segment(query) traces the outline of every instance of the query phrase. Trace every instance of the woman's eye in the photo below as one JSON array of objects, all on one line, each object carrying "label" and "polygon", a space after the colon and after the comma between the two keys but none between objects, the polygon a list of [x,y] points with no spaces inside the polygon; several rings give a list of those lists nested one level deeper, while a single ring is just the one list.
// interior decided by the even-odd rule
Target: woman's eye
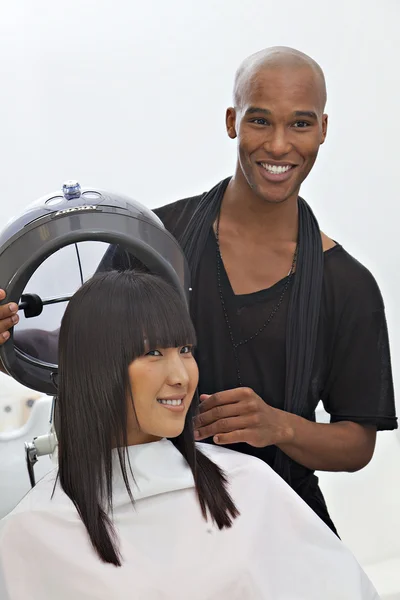
[{"label": "woman's eye", "polygon": [[147,351],[146,356],[162,356],[161,352],[158,350],[152,350],[148,352]]},{"label": "woman's eye", "polygon": [[184,354],[191,354],[193,351],[193,347],[190,345],[186,345],[181,348],[181,353]]}]

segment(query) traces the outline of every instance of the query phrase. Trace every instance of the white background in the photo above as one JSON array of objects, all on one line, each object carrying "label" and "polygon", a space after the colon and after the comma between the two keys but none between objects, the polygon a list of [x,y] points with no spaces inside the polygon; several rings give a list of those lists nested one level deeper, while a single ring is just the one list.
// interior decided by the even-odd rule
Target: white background
[{"label": "white background", "polygon": [[327,79],[330,122],[327,141],[302,193],[313,206],[323,230],[368,266],[377,278],[386,301],[394,365],[400,361],[399,313],[400,289],[397,239],[399,204],[397,191],[400,129],[399,104],[400,80],[398,30],[400,7],[398,0],[276,1],[265,0],[144,0],[74,0],[55,2],[51,0],[0,0],[0,92],[1,154],[0,226],[27,204],[60,187],[65,179],[79,179],[82,185],[92,185],[124,193],[152,207],[209,189],[217,180],[233,173],[236,145],[226,137],[224,124],[225,108],[230,104],[233,75],[240,61],[249,54],[271,44],[290,45],[310,54],[322,65]]},{"label": "white background", "polygon": [[[373,271],[381,288],[387,308],[395,380],[399,381],[400,337],[400,289],[398,236],[399,200],[398,192],[400,123],[399,106],[400,79],[398,30],[400,19],[400,3],[396,0],[277,1],[263,0],[128,0],[16,0],[12,2],[0,1],[0,99],[1,147],[0,227],[27,204],[60,187],[66,178],[131,196],[153,208],[182,197],[203,192],[234,169],[236,146],[225,134],[224,119],[226,106],[230,105],[233,76],[240,61],[252,52],[271,45],[291,45],[309,54],[321,64],[327,77],[329,123],[328,136],[316,165],[302,192],[315,210],[323,230]],[[362,499],[366,519],[380,520],[383,507],[368,504],[368,495]],[[399,492],[400,469],[390,483]]]}]

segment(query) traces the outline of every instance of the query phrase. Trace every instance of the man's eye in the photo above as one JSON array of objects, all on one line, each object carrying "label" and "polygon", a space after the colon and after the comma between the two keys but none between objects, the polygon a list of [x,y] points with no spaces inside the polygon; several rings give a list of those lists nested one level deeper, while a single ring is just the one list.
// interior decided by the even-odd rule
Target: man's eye
[{"label": "man's eye", "polygon": [[266,119],[260,118],[255,118],[257,119],[252,119],[252,121],[251,122],[256,124],[259,125],[268,125],[268,121]]},{"label": "man's eye", "polygon": [[294,123],[294,127],[297,128],[306,128],[310,126],[311,124],[305,121],[298,121]]}]

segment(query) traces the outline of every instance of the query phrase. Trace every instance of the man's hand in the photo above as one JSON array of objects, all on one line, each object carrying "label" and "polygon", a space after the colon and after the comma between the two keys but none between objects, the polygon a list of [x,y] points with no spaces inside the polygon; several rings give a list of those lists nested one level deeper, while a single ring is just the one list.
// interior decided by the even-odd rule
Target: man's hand
[{"label": "man's hand", "polygon": [[212,437],[217,444],[232,444],[240,442],[244,442],[256,447],[264,447],[289,442],[294,433],[288,423],[287,413],[269,406],[251,388],[237,388],[210,395],[201,395],[200,414],[194,419],[195,437],[197,441]]},{"label": "man's hand", "polygon": [[376,436],[376,427],[364,426],[357,423],[344,421],[328,424],[316,423],[299,416],[269,406],[250,388],[237,388],[210,395],[201,395],[200,414],[194,419],[195,437],[197,441],[212,437],[215,443],[222,445],[243,442],[255,447],[277,446],[286,454],[295,461],[311,470],[340,471],[354,472],[364,467],[372,458]]},{"label": "man's hand", "polygon": [[[19,318],[17,314],[18,310],[18,305],[14,303],[8,303],[10,304],[0,305],[0,345],[4,344],[9,338],[10,334],[8,330],[12,328],[18,322]],[[4,290],[0,290],[0,301],[4,300],[6,296]]]}]

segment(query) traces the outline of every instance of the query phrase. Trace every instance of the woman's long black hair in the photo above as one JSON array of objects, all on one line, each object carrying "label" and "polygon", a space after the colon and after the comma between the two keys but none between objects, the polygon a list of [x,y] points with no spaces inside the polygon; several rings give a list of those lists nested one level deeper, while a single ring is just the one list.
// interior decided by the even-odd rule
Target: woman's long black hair
[{"label": "woman's long black hair", "polygon": [[[318,223],[310,207],[303,199],[298,198],[298,252],[295,275],[291,287],[286,330],[286,378],[284,410],[301,416],[304,408],[311,380],[320,312],[324,262],[321,235]],[[230,181],[228,177],[201,198],[182,235],[178,238],[188,260],[192,275],[193,288],[195,291],[197,269],[210,231],[217,217],[225,191]],[[274,469],[290,484],[290,459],[278,449]]]},{"label": "woman's long black hair", "polygon": [[[59,388],[57,400],[57,432],[59,447],[59,480],[62,487],[74,504],[87,530],[92,544],[100,558],[105,562],[120,566],[121,558],[115,533],[110,516],[112,512],[112,456],[117,451],[122,474],[129,496],[133,500],[129,483],[128,468],[132,475],[126,451],[127,441],[127,399],[129,391],[128,367],[134,359],[145,353],[144,335],[150,347],[178,347],[195,343],[195,333],[186,307],[176,291],[159,277],[147,273],[110,271],[96,275],[81,287],[70,301],[62,321],[59,340]],[[219,528],[230,527],[238,512],[227,490],[227,482],[222,471],[195,447],[192,421],[197,405],[197,395],[188,411],[182,435],[171,440],[186,460],[193,474],[198,498],[203,516],[207,519],[207,511]]]}]

